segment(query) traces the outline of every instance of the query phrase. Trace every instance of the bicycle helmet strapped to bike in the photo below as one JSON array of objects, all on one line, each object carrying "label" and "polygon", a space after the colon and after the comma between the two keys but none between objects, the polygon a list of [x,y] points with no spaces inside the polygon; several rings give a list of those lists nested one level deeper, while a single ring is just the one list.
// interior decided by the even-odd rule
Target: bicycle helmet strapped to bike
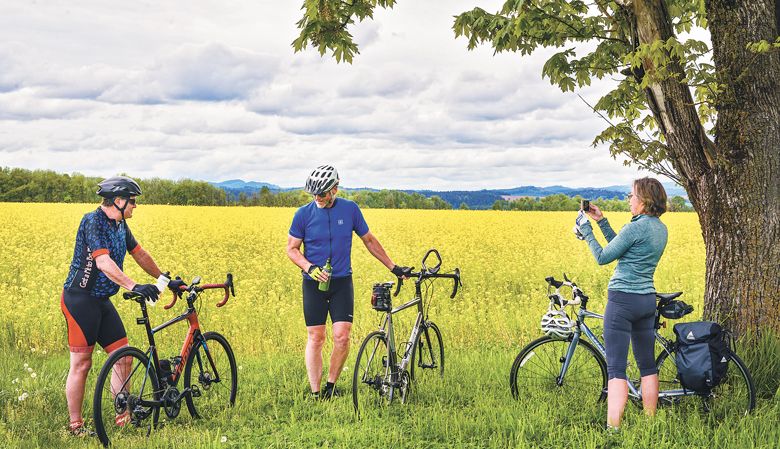
[{"label": "bicycle helmet strapped to bike", "polygon": [[105,198],[123,197],[128,198],[132,196],[137,196],[142,194],[141,189],[138,183],[134,180],[125,176],[115,176],[101,181],[98,185],[99,189],[96,193]]},{"label": "bicycle helmet strapped to bike", "polygon": [[550,307],[541,320],[541,329],[547,336],[554,337],[566,338],[572,334],[575,324],[563,310],[558,310]]},{"label": "bicycle helmet strapped to bike", "polygon": [[339,177],[335,167],[328,165],[323,165],[314,169],[307,179],[304,190],[311,195],[320,195],[330,190],[339,184]]}]

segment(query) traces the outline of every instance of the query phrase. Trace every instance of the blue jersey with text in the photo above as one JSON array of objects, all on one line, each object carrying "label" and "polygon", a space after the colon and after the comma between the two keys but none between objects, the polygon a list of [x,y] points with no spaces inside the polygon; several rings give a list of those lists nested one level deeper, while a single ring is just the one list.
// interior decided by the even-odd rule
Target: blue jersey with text
[{"label": "blue jersey with text", "polygon": [[349,200],[336,198],[332,207],[319,209],[314,201],[298,209],[295,214],[289,232],[290,236],[303,240],[303,253],[307,260],[318,266],[324,266],[328,258],[331,257],[332,277],[337,278],[349,276],[352,272],[351,261],[352,232],[355,232],[361,238],[370,230],[357,204]]},{"label": "blue jersey with text", "polygon": [[125,256],[128,251],[132,253],[141,249],[124,220],[118,223],[107,216],[100,206],[97,210],[84,215],[77,231],[74,254],[64,288],[71,291],[83,292],[95,297],[108,297],[118,293],[119,287],[97,268],[95,260],[99,255],[107,254],[121,270]]}]

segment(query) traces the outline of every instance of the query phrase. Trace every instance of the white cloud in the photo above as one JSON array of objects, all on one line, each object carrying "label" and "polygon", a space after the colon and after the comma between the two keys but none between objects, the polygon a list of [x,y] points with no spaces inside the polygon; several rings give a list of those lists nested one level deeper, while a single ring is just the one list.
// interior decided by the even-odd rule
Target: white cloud
[{"label": "white cloud", "polygon": [[210,44],[203,46],[195,46],[187,44],[171,53],[159,56],[153,65],[140,71],[132,73],[119,83],[100,95],[99,99],[111,102],[126,103],[161,103],[178,100],[215,101],[226,101],[244,98],[253,90],[259,88],[272,79],[276,71],[276,58],[218,44]]}]

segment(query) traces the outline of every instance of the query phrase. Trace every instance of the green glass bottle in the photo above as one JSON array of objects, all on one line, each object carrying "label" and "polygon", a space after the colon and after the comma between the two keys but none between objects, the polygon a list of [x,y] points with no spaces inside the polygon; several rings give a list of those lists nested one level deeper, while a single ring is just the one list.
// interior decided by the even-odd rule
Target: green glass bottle
[{"label": "green glass bottle", "polygon": [[330,280],[330,276],[332,272],[331,260],[332,259],[328,258],[324,267],[323,270],[324,271],[328,273],[328,281],[324,282],[320,282],[318,287],[320,291],[324,292],[329,290]]}]

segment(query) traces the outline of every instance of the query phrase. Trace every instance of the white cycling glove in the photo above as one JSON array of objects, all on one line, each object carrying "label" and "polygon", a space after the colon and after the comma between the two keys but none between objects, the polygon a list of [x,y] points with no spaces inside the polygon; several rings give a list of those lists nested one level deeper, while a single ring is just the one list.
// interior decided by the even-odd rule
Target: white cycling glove
[{"label": "white cycling glove", "polygon": [[574,226],[573,231],[576,237],[580,240],[584,240],[585,238],[580,229],[582,225],[588,222],[588,218],[584,211],[580,210],[575,221],[575,225]]}]

